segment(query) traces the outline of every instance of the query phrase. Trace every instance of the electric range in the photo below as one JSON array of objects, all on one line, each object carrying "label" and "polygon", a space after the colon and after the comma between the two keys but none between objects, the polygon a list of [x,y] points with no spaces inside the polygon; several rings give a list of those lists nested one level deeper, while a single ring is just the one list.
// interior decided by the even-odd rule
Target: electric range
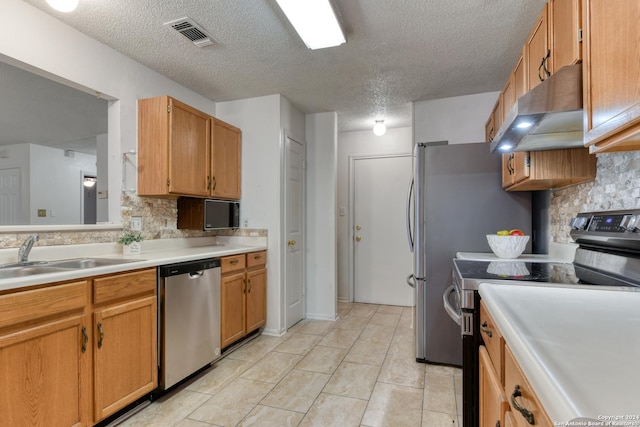
[{"label": "electric range", "polygon": [[565,287],[587,286],[606,289],[627,289],[631,287],[640,287],[640,209],[624,211],[592,212],[581,213],[570,221],[570,235],[578,245],[573,263],[539,260],[532,261],[506,260],[480,260],[457,259],[453,260],[452,283],[443,296],[444,307],[450,317],[460,325],[463,349],[463,427],[478,426],[479,415],[478,410],[479,399],[478,392],[478,348],[482,343],[479,328],[479,315],[480,297],[477,291],[479,284],[484,282],[512,284],[522,286],[542,286]]}]

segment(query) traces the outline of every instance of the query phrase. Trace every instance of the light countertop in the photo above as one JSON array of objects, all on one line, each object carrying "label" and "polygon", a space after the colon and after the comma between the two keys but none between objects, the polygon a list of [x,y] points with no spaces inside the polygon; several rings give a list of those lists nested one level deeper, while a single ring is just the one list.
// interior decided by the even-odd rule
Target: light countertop
[{"label": "light countertop", "polygon": [[[113,258],[125,258],[134,262],[92,268],[78,269],[7,279],[0,279],[0,292],[35,285],[76,279],[137,269],[200,259],[219,257],[267,249],[267,237],[248,238],[238,237],[218,237],[213,238],[165,239],[154,241],[145,241],[142,245],[142,254],[133,256],[123,256],[119,244],[95,244],[40,247],[34,247],[29,260],[38,261],[42,260],[51,261],[63,259],[86,257]],[[17,249],[0,251],[0,264],[14,262]],[[8,255],[14,257],[9,260]]]},{"label": "light countertop", "polygon": [[640,288],[630,288],[626,291],[594,289],[587,286],[568,288],[482,283],[479,288],[480,295],[551,420],[558,425],[567,425],[569,421],[581,419],[604,421],[607,416],[629,417],[617,419],[617,425],[640,426]]}]

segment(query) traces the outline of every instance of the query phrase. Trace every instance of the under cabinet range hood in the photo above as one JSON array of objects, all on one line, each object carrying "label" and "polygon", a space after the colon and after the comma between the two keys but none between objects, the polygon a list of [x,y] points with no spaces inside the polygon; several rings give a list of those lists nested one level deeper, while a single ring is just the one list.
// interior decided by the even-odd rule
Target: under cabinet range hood
[{"label": "under cabinet range hood", "polygon": [[519,98],[512,109],[505,118],[490,146],[491,152],[528,151],[583,147],[583,115],[582,82],[582,63],[563,67],[537,86]]}]

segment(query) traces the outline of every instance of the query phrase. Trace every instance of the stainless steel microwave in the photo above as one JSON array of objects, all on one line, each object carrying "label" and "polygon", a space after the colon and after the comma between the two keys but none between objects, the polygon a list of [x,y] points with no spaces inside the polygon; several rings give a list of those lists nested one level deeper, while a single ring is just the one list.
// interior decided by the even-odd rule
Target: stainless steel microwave
[{"label": "stainless steel microwave", "polygon": [[205,199],[204,204],[204,230],[239,228],[240,224],[240,203],[236,201],[225,201],[221,200]]},{"label": "stainless steel microwave", "polygon": [[191,198],[182,197],[178,199],[178,229],[206,230],[227,229],[234,229],[240,227],[240,203],[237,201],[232,201],[211,199]]}]

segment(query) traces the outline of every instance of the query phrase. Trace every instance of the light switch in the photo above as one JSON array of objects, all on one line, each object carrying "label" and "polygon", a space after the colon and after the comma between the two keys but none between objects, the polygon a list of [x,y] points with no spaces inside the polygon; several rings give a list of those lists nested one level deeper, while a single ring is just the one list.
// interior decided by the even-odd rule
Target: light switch
[{"label": "light switch", "polygon": [[339,215],[341,216],[345,216],[346,215],[346,211],[345,207],[340,207],[339,211]]},{"label": "light switch", "polygon": [[139,231],[142,230],[142,218],[138,216],[132,216],[130,226],[131,230],[135,231]]}]

